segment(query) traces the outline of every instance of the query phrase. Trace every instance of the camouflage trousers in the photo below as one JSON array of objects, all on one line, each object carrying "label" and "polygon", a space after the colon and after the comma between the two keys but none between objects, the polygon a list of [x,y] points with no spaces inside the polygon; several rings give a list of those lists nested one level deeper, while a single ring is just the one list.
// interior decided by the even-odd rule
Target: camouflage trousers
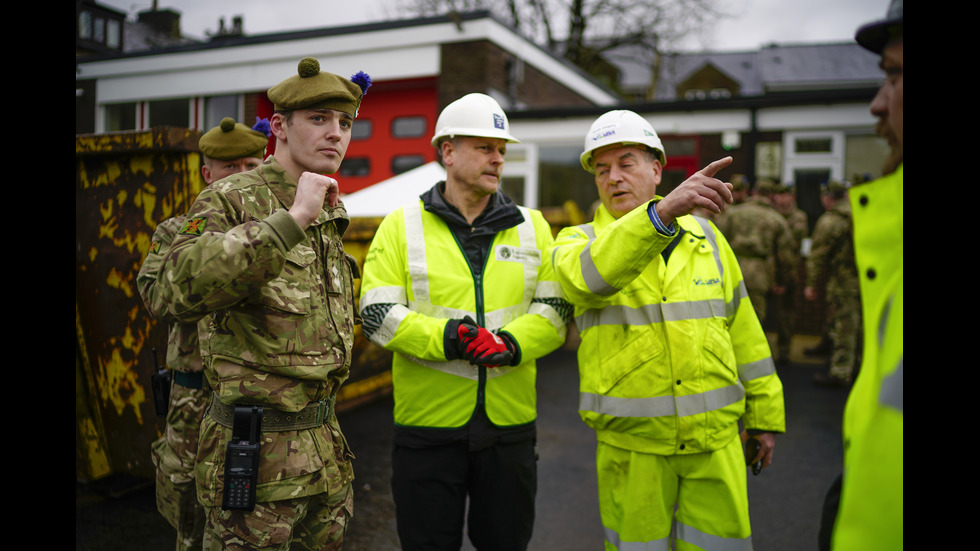
[{"label": "camouflage trousers", "polygon": [[169,409],[167,414],[165,434],[152,444],[151,457],[156,469],[156,500],[158,512],[177,530],[177,551],[189,551],[201,549],[205,521],[204,510],[198,503],[194,475],[199,436],[199,429],[210,395],[210,389],[191,389],[175,383],[171,389]]},{"label": "camouflage trousers", "polygon": [[860,295],[852,292],[843,292],[828,288],[827,293],[828,306],[830,313],[830,329],[829,334],[833,343],[833,350],[830,360],[830,374],[836,378],[849,381],[853,380],[855,366],[857,365],[859,352],[858,345],[862,331]]},{"label": "camouflage trousers", "polygon": [[774,294],[772,298],[772,312],[775,319],[773,320],[777,334],[777,356],[780,361],[788,361],[790,353],[793,330],[793,319],[795,312],[795,289],[787,287],[786,292],[779,295]]},{"label": "camouflage trousers", "polygon": [[207,507],[207,523],[203,548],[207,551],[234,550],[265,551],[287,551],[291,549],[324,551],[341,550],[348,524],[353,515],[353,487],[348,484],[342,491],[332,495],[326,493],[294,499],[272,502],[258,503],[252,512],[236,510],[228,511],[215,507]]}]

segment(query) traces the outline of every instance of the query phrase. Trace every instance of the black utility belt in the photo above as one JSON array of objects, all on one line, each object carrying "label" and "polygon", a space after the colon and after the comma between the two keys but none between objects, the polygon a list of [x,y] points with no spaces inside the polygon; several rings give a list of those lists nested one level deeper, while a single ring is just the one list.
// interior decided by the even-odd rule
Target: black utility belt
[{"label": "black utility belt", "polygon": [[[315,402],[310,403],[307,407],[297,412],[288,412],[267,406],[262,406],[261,428],[262,432],[278,432],[316,428],[320,427],[327,423],[333,415],[335,407],[336,394],[328,398]],[[235,414],[235,407],[248,404],[241,404],[229,405],[222,402],[213,393],[211,400],[208,413],[217,423],[228,428],[234,428]]]},{"label": "black utility belt", "polygon": [[174,371],[173,374],[174,382],[184,387],[194,389],[201,389],[203,386],[203,372],[190,372]]}]

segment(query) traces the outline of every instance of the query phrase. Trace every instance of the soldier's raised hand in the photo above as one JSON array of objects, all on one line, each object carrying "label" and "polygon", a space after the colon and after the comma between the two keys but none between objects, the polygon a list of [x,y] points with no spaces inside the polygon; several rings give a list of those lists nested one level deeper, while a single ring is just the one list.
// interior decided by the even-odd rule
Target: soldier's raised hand
[{"label": "soldier's raised hand", "polygon": [[335,179],[324,175],[305,171],[299,178],[293,204],[289,211],[303,229],[307,228],[317,217],[324,206],[325,201],[329,206],[334,207],[339,203],[339,184]]}]

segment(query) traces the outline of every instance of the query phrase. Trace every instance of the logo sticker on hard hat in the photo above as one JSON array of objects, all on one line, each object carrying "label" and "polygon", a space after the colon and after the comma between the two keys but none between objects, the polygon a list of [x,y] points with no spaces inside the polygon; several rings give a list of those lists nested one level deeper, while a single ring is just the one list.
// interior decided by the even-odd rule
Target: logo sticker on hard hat
[{"label": "logo sticker on hard hat", "polygon": [[505,120],[503,116],[499,114],[494,113],[493,115],[494,123],[494,127],[498,129],[505,130]]}]

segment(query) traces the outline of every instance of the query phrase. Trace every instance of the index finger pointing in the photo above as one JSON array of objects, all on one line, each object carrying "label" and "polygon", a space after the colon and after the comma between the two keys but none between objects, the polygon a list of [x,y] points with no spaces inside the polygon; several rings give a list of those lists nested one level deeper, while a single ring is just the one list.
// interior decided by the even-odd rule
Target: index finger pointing
[{"label": "index finger pointing", "polygon": [[730,156],[714,161],[698,172],[709,177],[713,177],[717,172],[731,164],[734,159]]}]

